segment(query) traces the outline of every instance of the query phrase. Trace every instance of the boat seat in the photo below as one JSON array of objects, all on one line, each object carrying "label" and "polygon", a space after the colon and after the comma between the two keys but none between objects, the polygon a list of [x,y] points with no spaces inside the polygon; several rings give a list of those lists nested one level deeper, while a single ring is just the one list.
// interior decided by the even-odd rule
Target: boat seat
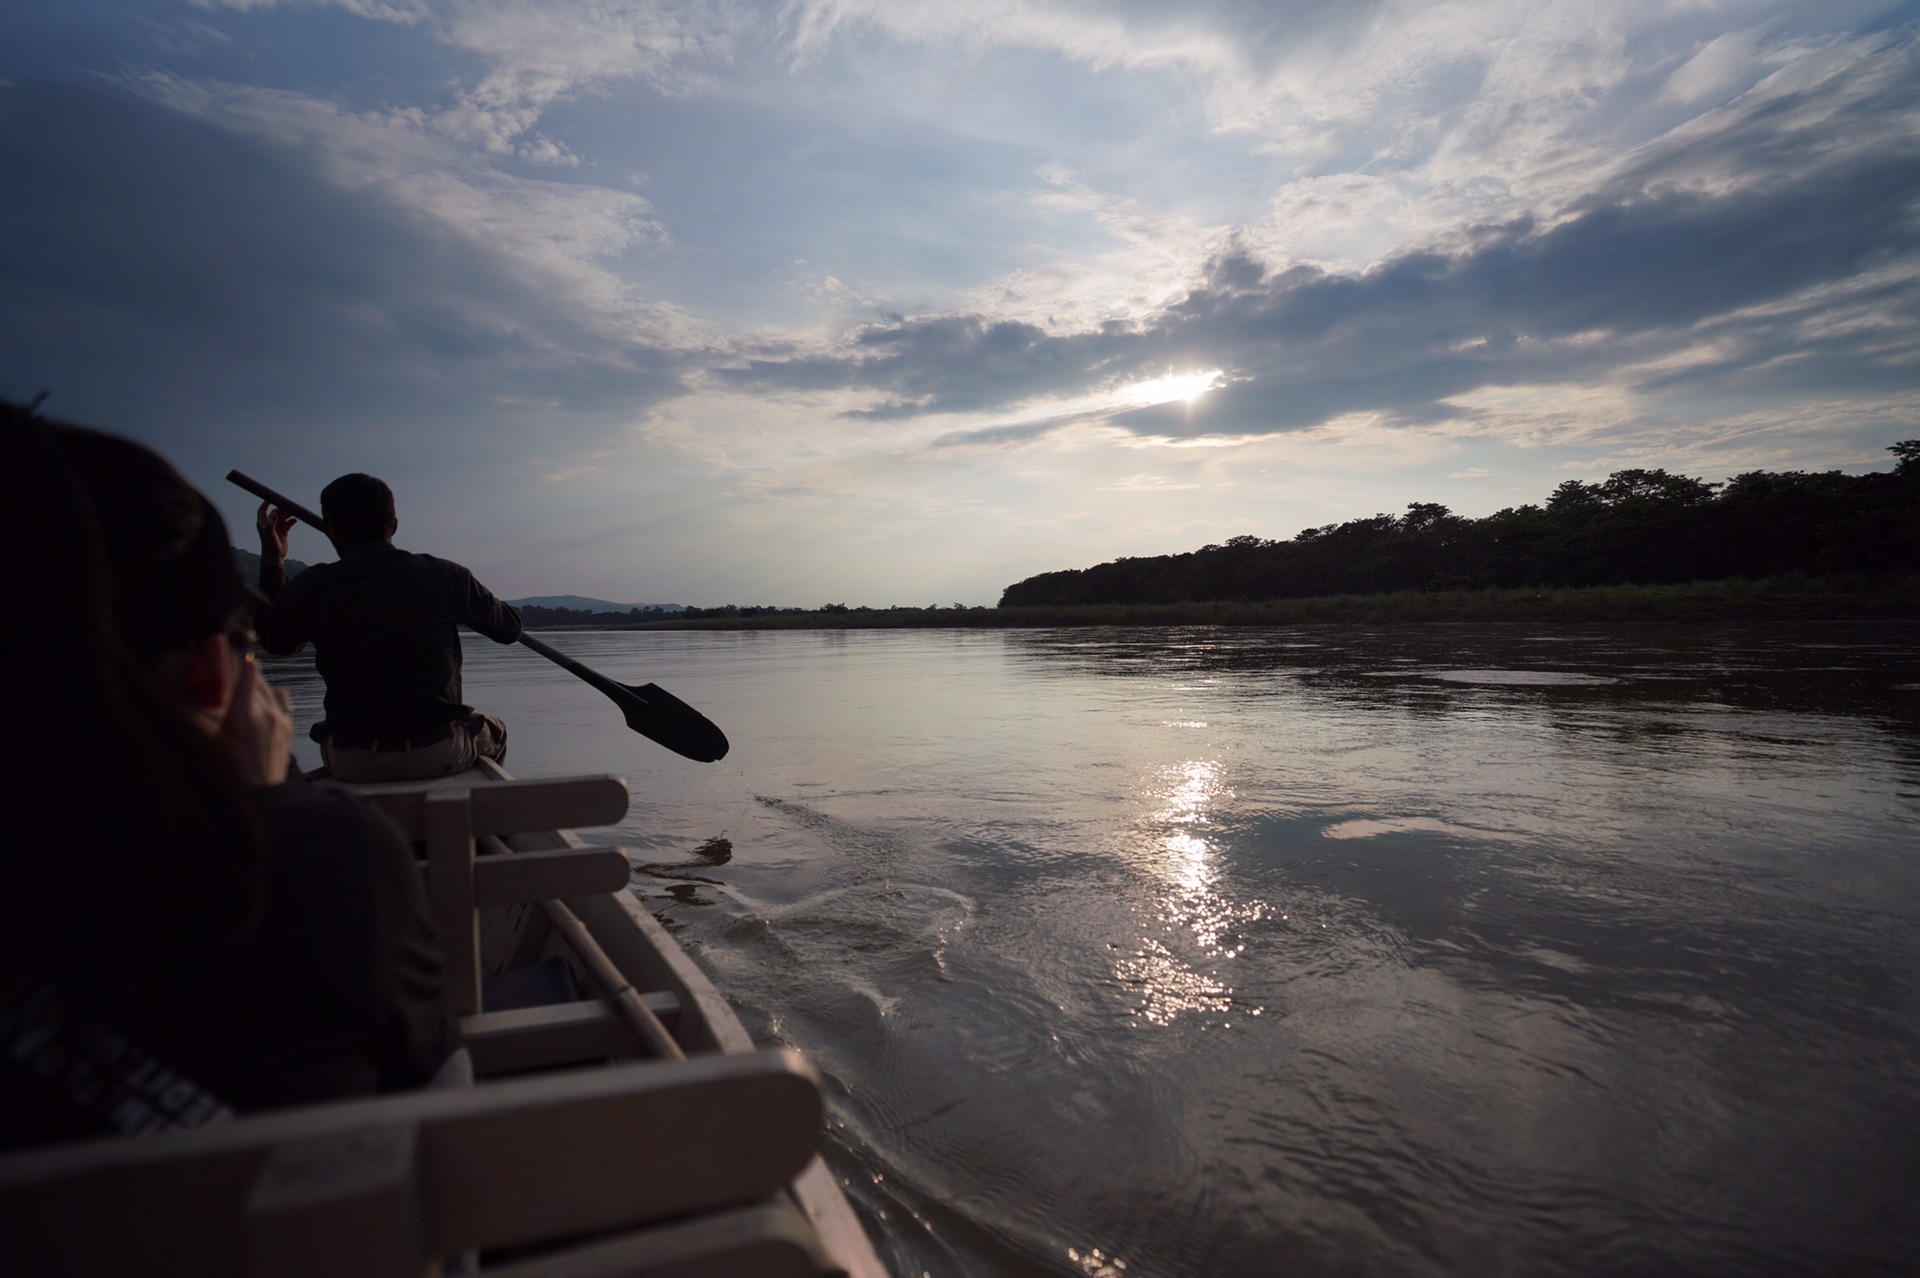
[{"label": "boat seat", "polygon": [[[583,992],[566,960],[556,955],[533,964],[482,978],[483,1013],[462,1019],[463,1031],[479,1077],[489,1077],[558,1065],[649,1054],[628,1025],[602,1001]],[[669,1030],[677,1026],[681,1010],[680,999],[670,992],[658,991],[640,995],[651,1012]]]},{"label": "boat seat", "polygon": [[555,1073],[473,1089],[436,1090],[289,1110],[158,1135],[91,1140],[0,1158],[0,1272],[16,1278],[86,1273],[223,1278],[410,1278],[439,1273],[440,1258],[474,1250],[550,1245],[544,1254],[507,1263],[501,1272],[518,1277],[660,1273],[761,1276],[822,1272],[817,1244],[779,1190],[813,1162],[823,1117],[817,1075],[789,1048]]},{"label": "boat seat", "polygon": [[625,782],[614,776],[578,776],[531,780],[485,780],[475,785],[467,773],[433,781],[365,784],[350,787],[390,817],[408,839],[424,845],[428,895],[434,922],[446,957],[445,984],[448,1005],[460,1016],[472,1017],[483,1010],[481,940],[477,910],[484,907],[622,892],[630,880],[630,861],[624,848],[575,846],[512,853],[503,840],[511,836],[612,824],[626,815],[628,798]]}]

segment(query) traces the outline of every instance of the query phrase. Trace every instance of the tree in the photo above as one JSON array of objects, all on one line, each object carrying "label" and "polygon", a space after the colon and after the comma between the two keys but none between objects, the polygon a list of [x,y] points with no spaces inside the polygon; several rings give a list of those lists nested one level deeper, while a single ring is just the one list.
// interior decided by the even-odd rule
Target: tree
[{"label": "tree", "polygon": [[1669,502],[1680,505],[1695,505],[1710,500],[1717,486],[1687,476],[1670,474],[1662,469],[1628,469],[1614,473],[1598,488],[1603,500],[1612,505],[1638,500]]},{"label": "tree", "polygon": [[1567,480],[1558,485],[1547,500],[1547,510],[1558,513],[1598,506],[1603,500],[1601,489],[1595,485],[1589,485],[1577,480]]}]

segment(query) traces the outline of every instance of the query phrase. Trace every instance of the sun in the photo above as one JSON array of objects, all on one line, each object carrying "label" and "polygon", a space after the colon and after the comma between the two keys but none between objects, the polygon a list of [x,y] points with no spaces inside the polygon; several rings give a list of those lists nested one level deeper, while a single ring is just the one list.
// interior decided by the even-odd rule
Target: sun
[{"label": "sun", "polygon": [[1174,374],[1133,385],[1124,391],[1125,398],[1139,407],[1180,401],[1192,404],[1208,391],[1214,389],[1222,374],[1222,370],[1214,369],[1209,371],[1186,374]]}]

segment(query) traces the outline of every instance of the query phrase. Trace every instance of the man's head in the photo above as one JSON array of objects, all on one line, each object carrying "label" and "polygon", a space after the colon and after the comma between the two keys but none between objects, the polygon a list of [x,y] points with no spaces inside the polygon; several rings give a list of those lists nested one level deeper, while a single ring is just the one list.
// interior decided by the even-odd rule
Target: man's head
[{"label": "man's head", "polygon": [[327,485],[321,492],[321,512],[327,521],[329,537],[339,550],[389,541],[398,527],[392,491],[384,482],[370,475],[354,473],[339,477]]}]

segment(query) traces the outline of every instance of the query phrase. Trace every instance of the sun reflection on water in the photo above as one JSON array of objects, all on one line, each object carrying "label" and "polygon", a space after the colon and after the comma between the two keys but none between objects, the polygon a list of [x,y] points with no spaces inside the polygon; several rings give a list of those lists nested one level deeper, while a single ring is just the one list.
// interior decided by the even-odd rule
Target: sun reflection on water
[{"label": "sun reflection on water", "polygon": [[1192,759],[1158,768],[1144,791],[1149,803],[1136,828],[1145,867],[1166,886],[1155,902],[1156,925],[1114,962],[1114,976],[1140,999],[1134,1015],[1161,1026],[1186,1013],[1223,1015],[1234,1009],[1234,990],[1217,969],[1192,962],[1194,948],[1204,960],[1233,960],[1245,949],[1240,931],[1273,913],[1263,902],[1235,900],[1217,889],[1221,873],[1218,853],[1208,834],[1216,807],[1234,796],[1222,764],[1213,759]]},{"label": "sun reflection on water", "polygon": [[1177,885],[1189,891],[1197,891],[1205,888],[1212,880],[1213,874],[1209,861],[1210,848],[1205,840],[1190,834],[1180,833],[1167,836],[1163,842],[1167,855],[1165,863],[1167,871]]}]

